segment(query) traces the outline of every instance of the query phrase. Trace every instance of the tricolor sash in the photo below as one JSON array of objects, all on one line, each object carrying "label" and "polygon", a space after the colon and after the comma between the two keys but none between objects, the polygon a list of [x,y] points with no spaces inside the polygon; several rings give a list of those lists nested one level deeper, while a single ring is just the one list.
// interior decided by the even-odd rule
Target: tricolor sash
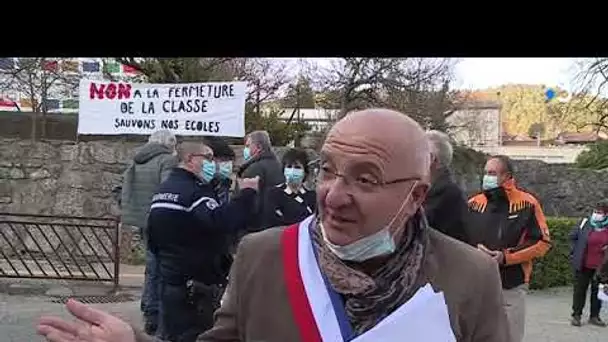
[{"label": "tricolor sash", "polygon": [[310,228],[314,219],[314,214],[301,222],[285,229],[282,236],[282,246],[285,280],[290,304],[302,342],[378,342],[402,342],[405,338],[409,341],[438,342],[456,342],[451,327],[443,293],[435,293],[430,284],[424,286],[407,302],[381,321],[371,329],[358,336],[354,336],[341,299],[329,284],[320,269],[311,239]]}]

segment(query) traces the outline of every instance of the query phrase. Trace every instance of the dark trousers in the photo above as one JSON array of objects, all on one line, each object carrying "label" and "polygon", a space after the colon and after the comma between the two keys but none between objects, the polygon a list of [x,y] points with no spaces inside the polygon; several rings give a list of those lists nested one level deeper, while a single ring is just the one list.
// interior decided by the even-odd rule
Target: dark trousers
[{"label": "dark trousers", "polygon": [[596,276],[596,270],[583,267],[581,270],[576,272],[574,284],[572,314],[574,316],[582,316],[583,309],[585,305],[587,291],[590,285],[591,287],[590,302],[590,317],[598,317],[601,309],[601,301],[597,298],[599,286],[599,283]]},{"label": "dark trousers", "polygon": [[164,340],[175,342],[195,342],[198,335],[204,332],[212,327],[214,322],[214,312],[219,306],[219,302],[221,298],[221,293],[207,296],[199,296],[195,297],[191,296],[186,284],[181,285],[171,284],[161,281],[160,292],[161,292],[159,330],[158,336]]},{"label": "dark trousers", "polygon": [[150,250],[146,250],[145,281],[140,306],[144,316],[145,328],[146,333],[153,335],[157,329],[158,323],[159,300],[160,284],[158,266],[155,255]]}]

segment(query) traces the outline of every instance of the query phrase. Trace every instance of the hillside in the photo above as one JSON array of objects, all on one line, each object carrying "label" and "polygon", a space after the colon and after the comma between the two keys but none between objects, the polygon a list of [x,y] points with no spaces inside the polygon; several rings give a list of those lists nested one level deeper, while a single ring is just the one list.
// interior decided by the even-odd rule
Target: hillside
[{"label": "hillside", "polygon": [[[569,102],[563,103],[554,99],[546,104],[545,99],[545,86],[536,84],[509,84],[498,87],[465,92],[468,99],[475,100],[493,100],[502,103],[502,110],[503,126],[510,135],[534,135],[538,128],[542,131],[541,138],[552,138],[561,132],[586,132],[596,130],[600,127],[605,115],[600,105],[603,101],[594,100],[589,96],[573,96]],[[561,96],[565,95],[561,89],[551,87],[559,91]]]}]

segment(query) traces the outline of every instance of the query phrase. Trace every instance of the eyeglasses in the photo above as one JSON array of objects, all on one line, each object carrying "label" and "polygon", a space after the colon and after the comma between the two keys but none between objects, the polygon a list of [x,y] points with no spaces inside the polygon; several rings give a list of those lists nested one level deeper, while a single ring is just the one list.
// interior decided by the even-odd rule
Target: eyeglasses
[{"label": "eyeglasses", "polygon": [[190,158],[195,157],[202,157],[207,160],[212,160],[213,158],[213,154],[207,153],[208,154],[203,154],[195,153],[190,155]]},{"label": "eyeglasses", "polygon": [[420,177],[415,177],[401,178],[388,181],[380,181],[364,175],[357,175],[357,176],[346,174],[342,174],[325,167],[321,167],[317,175],[318,181],[326,182],[335,180],[338,178],[342,178],[345,184],[354,191],[363,192],[367,192],[367,193],[376,191],[388,185],[406,182],[416,180],[420,180]]}]

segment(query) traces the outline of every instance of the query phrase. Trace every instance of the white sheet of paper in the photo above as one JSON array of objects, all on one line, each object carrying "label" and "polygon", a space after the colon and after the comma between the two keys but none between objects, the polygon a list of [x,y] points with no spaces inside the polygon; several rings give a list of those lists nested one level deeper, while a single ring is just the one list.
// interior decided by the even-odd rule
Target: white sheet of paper
[{"label": "white sheet of paper", "polygon": [[443,293],[435,293],[430,284],[423,287],[406,303],[372,329],[354,339],[353,342],[401,342],[405,340],[415,342],[456,342],[449,319],[448,311]]},{"label": "white sheet of paper", "polygon": [[608,285],[606,284],[600,284],[599,287],[598,296],[597,296],[599,300],[606,302],[608,302],[608,295],[604,292],[605,290]]}]

